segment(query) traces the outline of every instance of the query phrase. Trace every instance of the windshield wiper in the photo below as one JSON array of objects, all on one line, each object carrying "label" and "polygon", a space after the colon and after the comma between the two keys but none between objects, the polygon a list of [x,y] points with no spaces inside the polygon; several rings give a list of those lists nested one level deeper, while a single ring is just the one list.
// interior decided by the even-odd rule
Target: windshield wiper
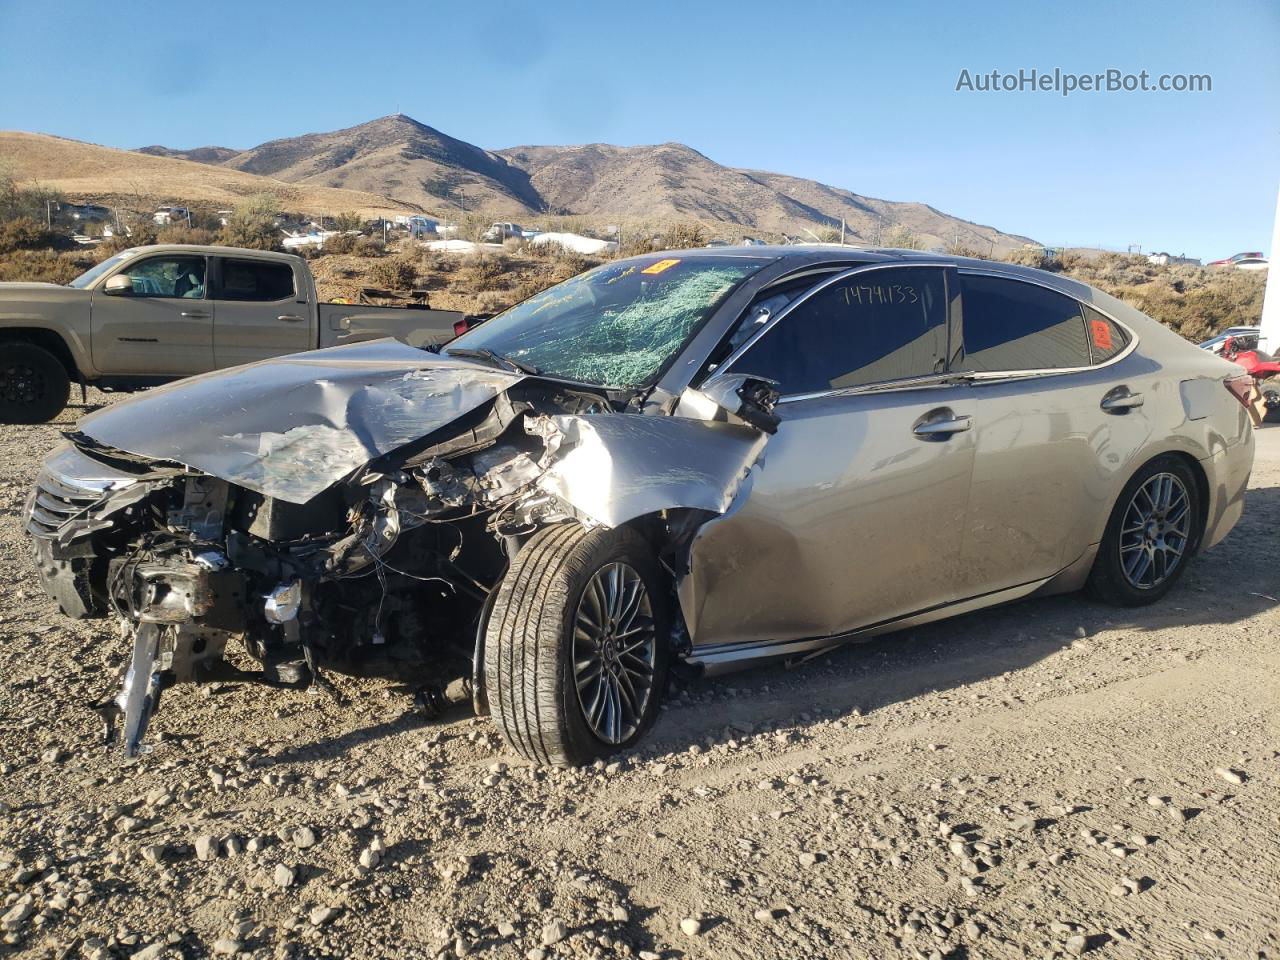
[{"label": "windshield wiper", "polygon": [[488,348],[445,348],[448,355],[486,360],[495,365],[501,366],[513,371],[535,376],[540,374],[540,370],[536,367],[504,356]]}]

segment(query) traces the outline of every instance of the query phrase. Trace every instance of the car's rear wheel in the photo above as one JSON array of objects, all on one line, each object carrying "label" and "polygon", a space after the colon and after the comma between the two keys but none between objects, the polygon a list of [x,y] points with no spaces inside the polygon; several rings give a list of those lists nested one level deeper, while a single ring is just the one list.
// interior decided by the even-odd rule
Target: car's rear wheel
[{"label": "car's rear wheel", "polygon": [[531,761],[561,765],[582,765],[634,744],[652,724],[664,691],[668,656],[666,598],[662,578],[650,544],[630,528],[589,530],[577,524],[561,524],[539,531],[520,550],[500,584],[488,621],[484,651],[486,697],[492,714],[512,748]]},{"label": "car's rear wheel", "polygon": [[1263,394],[1266,407],[1264,417],[1265,422],[1280,422],[1280,389],[1272,385],[1268,385],[1263,388]]},{"label": "car's rear wheel", "polygon": [[1201,536],[1200,490],[1188,464],[1177,456],[1162,456],[1146,464],[1126,485],[1110,517],[1089,578],[1089,590],[1098,598],[1117,605],[1136,606],[1152,603],[1164,596],[1182,575]]},{"label": "car's rear wheel", "polygon": [[45,422],[54,418],[64,409],[69,398],[70,382],[67,372],[60,361],[48,351],[33,344],[21,342],[0,343],[0,422],[15,424],[29,424]]}]

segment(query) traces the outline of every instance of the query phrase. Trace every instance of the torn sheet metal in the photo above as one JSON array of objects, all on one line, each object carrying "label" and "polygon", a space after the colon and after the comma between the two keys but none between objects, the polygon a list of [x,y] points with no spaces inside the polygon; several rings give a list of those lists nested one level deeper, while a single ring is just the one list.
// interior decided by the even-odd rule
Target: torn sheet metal
[{"label": "torn sheet metal", "polygon": [[135,396],[90,415],[81,422],[80,430],[101,443],[140,456],[174,461],[266,495],[303,504],[357,467],[449,424],[525,378],[521,375],[432,354],[390,339],[282,357],[191,378]]},{"label": "torn sheet metal", "polygon": [[681,418],[615,414],[544,416],[529,427],[546,441],[550,464],[537,484],[596,523],[612,527],[663,509],[690,508],[722,513],[729,508],[750,468],[761,457],[768,436],[746,426]]}]

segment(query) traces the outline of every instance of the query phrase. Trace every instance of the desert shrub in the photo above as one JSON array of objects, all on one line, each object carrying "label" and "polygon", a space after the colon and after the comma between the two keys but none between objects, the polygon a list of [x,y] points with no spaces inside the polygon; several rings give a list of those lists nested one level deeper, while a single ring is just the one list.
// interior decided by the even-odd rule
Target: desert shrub
[{"label": "desert shrub", "polygon": [[205,245],[214,244],[217,240],[215,232],[209,229],[197,227],[188,227],[184,224],[165,226],[157,231],[156,242],[170,244],[182,244]]},{"label": "desert shrub", "polygon": [[981,249],[962,241],[954,240],[944,245],[944,251],[947,255],[980,259],[992,259],[988,249]]},{"label": "desert shrub", "polygon": [[707,231],[698,223],[691,223],[683,222],[671,225],[662,233],[661,248],[672,250],[705,247],[708,241]]},{"label": "desert shrub", "polygon": [[55,235],[42,223],[30,217],[23,216],[0,224],[0,254],[7,253],[17,250],[31,250],[54,247],[55,243]]},{"label": "desert shrub", "polygon": [[334,229],[340,232],[357,231],[361,230],[363,226],[363,221],[359,214],[351,211],[338,213],[334,218]]},{"label": "desert shrub", "polygon": [[903,225],[895,225],[884,234],[883,246],[890,248],[914,250],[922,249],[924,245],[923,240]]},{"label": "desert shrub", "polygon": [[663,248],[663,240],[662,231],[648,224],[642,224],[622,229],[618,255],[624,257],[643,255]]},{"label": "desert shrub", "polygon": [[407,290],[414,287],[417,277],[416,263],[398,256],[381,259],[372,265],[369,272],[370,279],[380,287],[390,290]]},{"label": "desert shrub", "polygon": [[527,241],[521,237],[508,237],[503,242],[504,251],[510,254],[520,254],[524,252],[527,246]]},{"label": "desert shrub", "polygon": [[465,257],[456,275],[456,282],[469,287],[476,292],[494,291],[506,287],[506,276],[510,267],[509,260],[503,255],[496,255],[478,251]]},{"label": "desert shrub", "polygon": [[349,254],[354,251],[358,240],[363,238],[343,232],[327,238],[324,243],[324,252],[330,254]]},{"label": "desert shrub", "polygon": [[552,267],[552,274],[556,283],[577,275],[595,266],[597,262],[578,252],[555,244],[557,248]]},{"label": "desert shrub", "polygon": [[453,273],[460,265],[458,257],[450,255],[440,250],[426,250],[423,256],[423,265],[428,273]]},{"label": "desert shrub", "polygon": [[35,250],[19,249],[0,255],[0,281],[48,282],[66,284],[85,270],[89,264],[68,256],[60,256],[49,248]]},{"label": "desert shrub", "polygon": [[219,240],[227,245],[252,249],[280,250],[280,231],[275,224],[277,200],[271,194],[256,194],[237,204],[227,219],[227,224],[221,229]]},{"label": "desert shrub", "polygon": [[355,239],[352,253],[356,255],[369,258],[380,257],[384,254],[385,250],[381,241],[370,237],[363,236]]},{"label": "desert shrub", "polygon": [[508,308],[515,300],[509,295],[493,291],[487,291],[479,294],[474,298],[474,312],[484,314],[496,314]]}]

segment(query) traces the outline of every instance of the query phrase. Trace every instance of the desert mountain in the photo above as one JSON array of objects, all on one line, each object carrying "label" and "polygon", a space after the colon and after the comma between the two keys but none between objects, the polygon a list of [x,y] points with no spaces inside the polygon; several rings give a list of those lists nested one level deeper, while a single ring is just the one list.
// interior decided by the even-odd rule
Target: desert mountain
[{"label": "desert mountain", "polygon": [[316,213],[359,211],[369,216],[422,210],[417,206],[372,193],[281,181],[215,165],[112,148],[41,134],[0,131],[0,158],[12,166],[16,180],[61,190],[70,200],[87,200],[141,209],[163,203],[195,203],[225,208],[250,195],[266,193],[274,194],[283,210]]},{"label": "desert mountain", "polygon": [[904,228],[921,239],[927,247],[958,241],[984,250],[1017,248],[1029,240],[944,214],[924,204],[887,201],[866,197],[815,181],[773,173],[724,167],[684,144],[668,143],[654,146],[621,147],[602,144],[579,146],[527,146],[501,150],[497,153],[524,170],[550,210],[620,218],[659,219],[682,217],[735,224],[746,232],[781,233],[807,238],[809,231],[838,227],[843,218],[849,240],[883,243],[894,227]]},{"label": "desert mountain", "polygon": [[541,199],[529,184],[528,175],[500,156],[444,134],[403,115],[392,115],[347,129],[271,141],[219,162],[228,167],[291,182],[390,194],[417,205],[504,211],[537,212],[544,208]]},{"label": "desert mountain", "polygon": [[[449,215],[472,210],[494,218],[530,218],[543,214],[577,215],[610,221],[653,222],[682,218],[726,225],[720,233],[731,239],[746,234],[808,238],[845,223],[848,239],[872,243],[891,242],[895,228],[905,229],[931,247],[956,242],[996,252],[1023,246],[1029,239],[958,218],[921,203],[880,200],[815,181],[776,173],[727,167],[680,143],[628,147],[603,144],[571,146],[525,146],[489,151],[449,136],[399,113],[346,129],[276,140],[242,151],[212,145],[184,151],[155,145],[129,153],[81,144],[80,148],[112,155],[113,163],[94,166],[94,172],[111,173],[112,192],[123,192],[122,184],[146,185],[148,192],[175,200],[201,198],[178,192],[179,180],[219,196],[251,192],[248,182],[226,178],[247,177],[267,188],[289,184],[309,199],[305,209],[315,209],[322,196],[334,201],[327,211],[396,207]],[[70,192],[93,193],[94,178],[55,174],[57,164],[31,173]],[[128,157],[170,167],[140,166],[128,172],[105,169]],[[86,163],[78,162],[75,169],[86,173]]]}]

